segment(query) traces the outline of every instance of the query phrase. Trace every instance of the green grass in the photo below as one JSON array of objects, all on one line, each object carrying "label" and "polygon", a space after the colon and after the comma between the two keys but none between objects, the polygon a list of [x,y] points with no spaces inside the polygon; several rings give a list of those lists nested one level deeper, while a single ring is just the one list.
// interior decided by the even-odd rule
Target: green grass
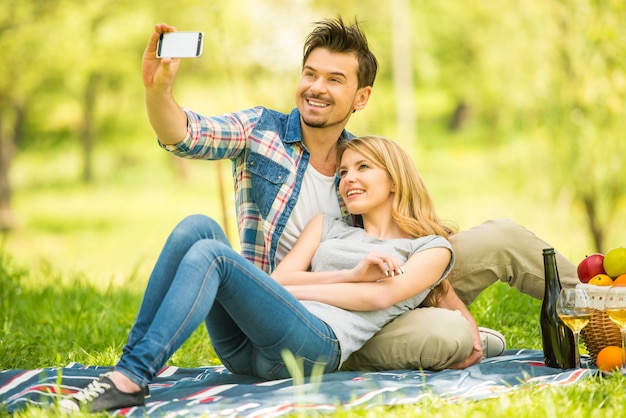
[{"label": "green grass", "polygon": [[[113,365],[118,358],[139,306],[143,284],[138,284],[136,279],[130,278],[124,287],[94,285],[84,277],[78,276],[64,284],[60,273],[47,269],[37,272],[30,272],[18,267],[8,255],[1,258],[0,273],[2,280],[0,291],[2,314],[0,321],[3,336],[0,346],[0,369],[25,369],[29,368],[63,366],[73,362],[89,365]],[[204,331],[199,328],[183,349],[172,359],[180,366],[196,366],[200,364],[216,364],[217,360]],[[45,280],[49,283],[42,285],[32,285]]]}]

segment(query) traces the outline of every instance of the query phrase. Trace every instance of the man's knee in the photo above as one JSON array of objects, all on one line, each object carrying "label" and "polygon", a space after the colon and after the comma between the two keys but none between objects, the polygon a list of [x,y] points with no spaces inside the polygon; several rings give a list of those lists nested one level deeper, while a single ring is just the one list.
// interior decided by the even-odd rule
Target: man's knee
[{"label": "man's knee", "polygon": [[[542,273],[541,249],[547,245],[534,234],[522,226],[508,219],[489,220],[475,227],[461,231],[450,238],[456,257],[455,265],[448,279],[462,301],[468,305],[487,287],[499,280],[504,282],[536,297],[535,283]],[[543,283],[538,283],[539,288],[543,289]]]},{"label": "man's knee", "polygon": [[491,253],[505,250],[517,245],[526,238],[535,236],[534,234],[519,224],[509,219],[503,218],[502,219],[490,220],[483,223],[470,229],[461,231],[450,238],[453,246],[458,246],[461,252],[465,252],[471,248],[473,252]]}]

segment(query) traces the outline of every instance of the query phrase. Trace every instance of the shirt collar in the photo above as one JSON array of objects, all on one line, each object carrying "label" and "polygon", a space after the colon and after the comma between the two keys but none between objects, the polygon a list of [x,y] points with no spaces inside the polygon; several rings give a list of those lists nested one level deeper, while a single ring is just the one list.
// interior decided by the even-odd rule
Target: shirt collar
[{"label": "shirt collar", "polygon": [[[296,106],[291,112],[288,116],[286,125],[285,136],[283,142],[288,143],[302,142],[301,117],[298,109]],[[341,134],[340,138],[347,140],[351,139],[355,137],[344,129]]]},{"label": "shirt collar", "polygon": [[302,132],[301,127],[300,114],[298,108],[294,108],[288,116],[287,120],[284,141],[286,143],[302,142]]}]

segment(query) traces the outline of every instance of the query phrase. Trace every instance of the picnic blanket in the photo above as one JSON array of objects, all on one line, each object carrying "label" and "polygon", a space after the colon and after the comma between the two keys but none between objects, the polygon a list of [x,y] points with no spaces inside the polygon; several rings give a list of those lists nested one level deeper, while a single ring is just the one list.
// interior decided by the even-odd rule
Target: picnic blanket
[{"label": "picnic blanket", "polygon": [[[411,370],[399,370],[375,372],[337,372],[311,378],[266,381],[250,376],[234,375],[222,366],[191,368],[164,367],[150,386],[151,396],[146,399],[146,406],[122,409],[114,412],[118,416],[150,416],[273,417],[307,411],[323,414],[332,413],[338,409],[365,408],[386,405],[415,404],[428,397],[436,396],[450,402],[469,399],[478,400],[500,396],[530,385],[569,385],[597,371],[593,369],[564,370],[545,367],[543,360],[543,352],[535,350],[508,350],[500,356],[484,360],[480,363],[464,370],[446,370],[438,372]],[[86,386],[95,378],[111,368],[72,364],[62,368],[44,368],[33,370],[9,370],[0,372],[0,401],[3,409],[13,412],[31,406],[46,408],[59,396],[70,394]]]}]

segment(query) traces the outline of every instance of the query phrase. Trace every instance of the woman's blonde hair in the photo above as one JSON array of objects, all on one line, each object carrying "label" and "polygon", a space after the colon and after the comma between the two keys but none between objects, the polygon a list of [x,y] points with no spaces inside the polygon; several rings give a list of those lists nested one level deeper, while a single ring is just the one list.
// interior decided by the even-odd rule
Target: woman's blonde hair
[{"label": "woman's blonde hair", "polygon": [[[362,136],[339,144],[337,157],[339,162],[344,151],[349,149],[361,154],[373,163],[386,170],[396,187],[392,207],[392,216],[397,225],[407,234],[416,238],[429,235],[439,235],[447,238],[458,230],[453,224],[441,221],[436,214],[431,197],[413,161],[409,155],[400,145],[386,138],[375,136]],[[425,304],[430,305],[436,304],[447,293],[449,284],[446,279],[429,294]]]}]

